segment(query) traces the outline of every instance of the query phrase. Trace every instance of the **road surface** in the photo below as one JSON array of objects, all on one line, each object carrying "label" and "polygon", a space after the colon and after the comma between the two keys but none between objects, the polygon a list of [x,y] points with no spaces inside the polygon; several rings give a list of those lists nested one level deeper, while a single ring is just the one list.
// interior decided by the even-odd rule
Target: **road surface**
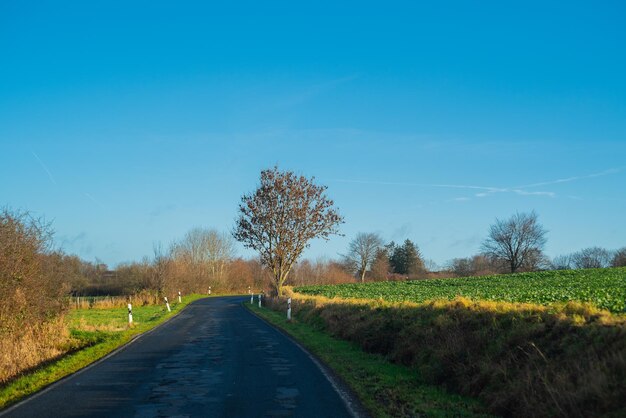
[{"label": "road surface", "polygon": [[22,403],[1,413],[2,417],[282,417],[346,417],[351,416],[342,398],[324,374],[309,356],[288,338],[242,307],[243,297],[224,297],[199,300],[191,304],[176,317],[97,364],[62,381]]}]

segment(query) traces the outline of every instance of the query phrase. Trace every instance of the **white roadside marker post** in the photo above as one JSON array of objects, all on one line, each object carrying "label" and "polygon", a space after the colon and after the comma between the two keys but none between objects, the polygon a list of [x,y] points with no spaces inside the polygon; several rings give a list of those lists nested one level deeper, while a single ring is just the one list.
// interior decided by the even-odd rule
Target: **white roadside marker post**
[{"label": "white roadside marker post", "polygon": [[291,298],[288,298],[288,303],[287,316],[287,320],[290,321],[291,321],[292,318],[291,313]]},{"label": "white roadside marker post", "polygon": [[181,294],[180,290],[179,292],[178,290],[178,302],[181,303],[182,303]]},{"label": "white roadside marker post", "polygon": [[132,312],[132,307],[131,303],[128,303],[128,319],[129,325],[132,325],[133,321]]},{"label": "white roadside marker post", "polygon": [[259,293],[258,298],[258,307],[261,308],[262,306],[262,293]]},{"label": "white roadside marker post", "polygon": [[208,294],[211,295],[211,286],[209,286],[208,290]]},{"label": "white roadside marker post", "polygon": [[251,290],[250,286],[248,286],[248,292],[250,295],[250,304],[253,304],[253,298],[254,296]]},{"label": "white roadside marker post", "polygon": [[168,299],[169,298],[165,297],[164,298],[168,312],[171,312],[171,309],[169,304]]}]

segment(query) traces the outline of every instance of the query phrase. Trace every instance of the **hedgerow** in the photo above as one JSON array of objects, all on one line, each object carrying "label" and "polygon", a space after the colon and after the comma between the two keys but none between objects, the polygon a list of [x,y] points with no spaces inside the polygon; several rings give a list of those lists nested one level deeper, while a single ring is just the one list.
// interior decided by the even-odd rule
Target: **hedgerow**
[{"label": "hedgerow", "polygon": [[[412,367],[425,382],[441,385],[453,391],[481,399],[494,414],[513,417],[554,416],[580,417],[617,416],[626,413],[626,401],[623,396],[626,391],[626,318],[576,302],[553,306],[487,301],[473,301],[463,298],[422,303],[332,299],[323,297],[292,294],[292,306],[295,320],[306,322],[321,328],[332,335],[359,344],[365,351],[384,355],[391,361]],[[285,309],[285,300],[267,301],[274,309]]]}]

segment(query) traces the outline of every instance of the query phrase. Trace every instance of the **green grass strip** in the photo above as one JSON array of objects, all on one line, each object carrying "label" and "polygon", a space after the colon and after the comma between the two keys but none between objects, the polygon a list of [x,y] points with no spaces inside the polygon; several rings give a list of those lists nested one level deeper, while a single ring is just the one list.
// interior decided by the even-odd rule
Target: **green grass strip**
[{"label": "green grass strip", "polygon": [[[133,308],[133,318],[135,326],[129,329],[127,325],[127,308],[97,309],[78,309],[70,311],[68,315],[69,326],[73,337],[82,341],[87,347],[66,355],[57,360],[18,378],[0,388],[0,409],[4,408],[85,367],[110,353],[121,346],[127,343],[134,337],[155,327],[175,315],[191,302],[207,296],[203,295],[190,295],[183,298],[182,303],[172,302],[171,307],[173,312],[167,312],[164,306],[157,305]],[[80,324],[90,326],[109,326],[122,329],[119,331],[85,331],[77,329]]]},{"label": "green grass strip", "polygon": [[287,322],[285,314],[245,303],[246,307],[262,318],[283,330],[298,341],[327,365],[350,386],[373,417],[484,417],[489,416],[479,401],[447,392],[441,388],[424,383],[415,371],[403,366],[391,363],[381,356],[364,352],[361,348],[352,343],[334,338],[321,329],[295,319],[291,322]]}]

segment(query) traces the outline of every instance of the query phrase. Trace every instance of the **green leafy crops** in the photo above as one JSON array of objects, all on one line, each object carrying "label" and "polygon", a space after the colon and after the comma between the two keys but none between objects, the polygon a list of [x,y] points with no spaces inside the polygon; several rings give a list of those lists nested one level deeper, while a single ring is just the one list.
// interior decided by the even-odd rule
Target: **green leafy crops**
[{"label": "green leafy crops", "polygon": [[305,294],[332,297],[374,299],[380,298],[390,301],[407,301],[420,302],[436,299],[451,299],[460,296],[475,300],[489,300],[545,304],[573,301],[588,302],[598,307],[616,313],[626,312],[626,268],[601,269],[552,271],[476,277],[390,282],[377,282],[362,284],[351,284],[296,287],[294,291]]}]

